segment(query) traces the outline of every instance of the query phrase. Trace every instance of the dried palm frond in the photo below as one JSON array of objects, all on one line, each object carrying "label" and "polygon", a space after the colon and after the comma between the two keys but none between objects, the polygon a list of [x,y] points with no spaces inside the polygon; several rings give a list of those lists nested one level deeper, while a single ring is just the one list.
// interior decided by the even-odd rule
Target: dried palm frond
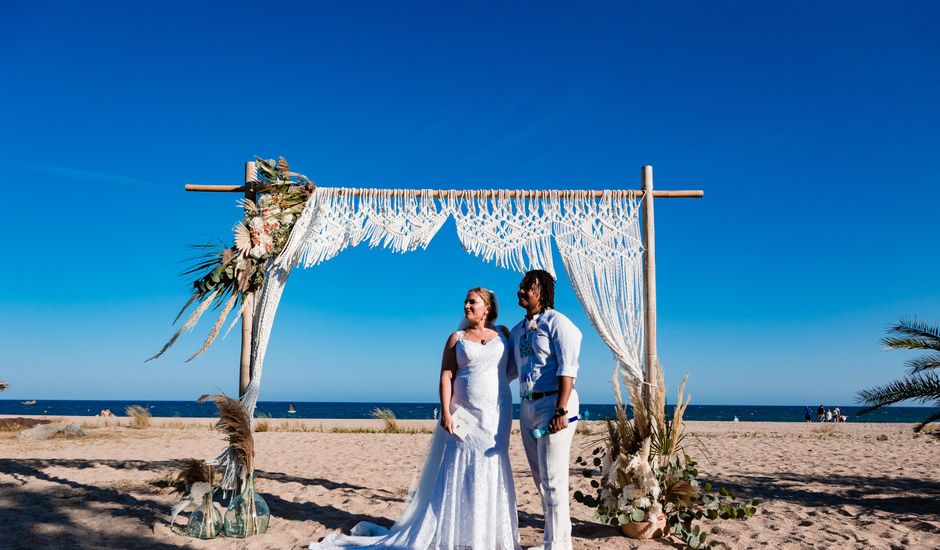
[{"label": "dried palm frond", "polygon": [[671,475],[665,479],[664,483],[663,500],[668,503],[670,502],[680,504],[688,508],[693,508],[700,492],[698,488],[694,486],[687,480],[677,479]]},{"label": "dried palm frond", "polygon": [[213,466],[202,460],[192,458],[184,459],[183,466],[178,473],[173,483],[174,491],[180,493],[185,494],[189,492],[192,485],[198,482],[203,482],[213,486],[215,472]]},{"label": "dried palm frond", "polygon": [[254,444],[251,426],[251,420],[247,412],[238,401],[221,394],[202,395],[197,401],[201,403],[213,401],[217,408],[220,419],[216,427],[227,434],[230,448],[236,461],[240,462],[243,466],[243,471],[249,474],[253,471]]},{"label": "dried palm frond", "polygon": [[233,227],[234,237],[234,248],[244,255],[247,256],[252,247],[250,230],[249,229],[245,222],[240,222]]},{"label": "dried palm frond", "polygon": [[201,348],[194,354],[185,361],[187,362],[191,361],[206,351],[215,340],[223,324],[237,301],[239,297],[239,293],[232,293],[209,333]]},{"label": "dried palm frond", "polygon": [[237,199],[237,207],[244,209],[247,215],[253,215],[257,214],[258,210],[257,204],[253,200],[245,198]]}]

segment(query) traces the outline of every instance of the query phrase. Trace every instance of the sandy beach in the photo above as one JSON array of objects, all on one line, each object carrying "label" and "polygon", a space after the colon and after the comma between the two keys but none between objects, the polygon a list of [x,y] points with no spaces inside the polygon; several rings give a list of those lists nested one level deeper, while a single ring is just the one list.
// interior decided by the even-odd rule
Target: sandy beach
[{"label": "sandy beach", "polygon": [[[420,432],[433,426],[431,421],[402,421],[420,433],[363,433],[356,430],[381,428],[380,421],[271,419],[268,431],[256,434],[258,486],[274,515],[268,533],[247,540],[225,539],[198,541],[169,530],[166,514],[178,498],[165,486],[184,457],[213,458],[224,446],[221,434],[211,430],[213,419],[159,418],[148,428],[131,430],[129,418],[68,418],[84,427],[88,436],[37,441],[18,439],[13,432],[0,432],[0,548],[72,547],[77,548],[297,548],[337,530],[346,531],[361,519],[389,526],[403,509],[409,484],[424,455],[430,436]],[[764,499],[757,515],[747,520],[710,522],[707,530],[727,548],[938,548],[940,539],[940,441],[928,436],[914,437],[908,424],[841,424],[689,422],[688,427],[708,449],[708,458],[694,445],[688,450],[699,460],[702,478],[727,487],[741,497]],[[514,436],[511,448],[523,548],[540,544],[542,515],[539,500],[526,466],[519,435]],[[675,548],[671,542],[630,540],[591,520],[593,510],[571,501],[576,549]],[[594,436],[578,434],[571,457],[591,453]],[[572,461],[572,491],[590,487]]]}]

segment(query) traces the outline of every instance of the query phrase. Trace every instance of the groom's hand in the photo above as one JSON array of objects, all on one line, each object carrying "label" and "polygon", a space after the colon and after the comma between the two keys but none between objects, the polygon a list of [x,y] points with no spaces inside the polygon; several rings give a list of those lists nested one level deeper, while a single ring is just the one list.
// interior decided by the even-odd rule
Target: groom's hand
[{"label": "groom's hand", "polygon": [[548,429],[550,433],[555,433],[564,429],[568,426],[568,421],[566,417],[567,415],[553,417],[549,424],[549,428]]}]

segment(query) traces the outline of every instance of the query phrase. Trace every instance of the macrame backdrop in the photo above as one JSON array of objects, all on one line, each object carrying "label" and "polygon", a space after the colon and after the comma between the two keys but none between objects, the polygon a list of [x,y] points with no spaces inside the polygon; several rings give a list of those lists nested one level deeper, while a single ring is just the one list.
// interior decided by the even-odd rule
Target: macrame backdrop
[{"label": "macrame backdrop", "polygon": [[[311,267],[333,258],[343,250],[367,241],[371,247],[379,246],[400,253],[426,248],[448,217],[453,215],[461,243],[467,251],[501,267],[522,271],[542,268],[554,274],[551,241],[553,235],[566,270],[580,304],[603,341],[613,352],[620,373],[636,384],[643,380],[641,356],[643,327],[642,280],[642,246],[639,223],[639,197],[633,191],[607,192],[598,200],[586,192],[550,192],[545,198],[515,198],[507,191],[497,191],[487,197],[477,191],[447,191],[434,198],[430,190],[358,190],[318,187],[312,194],[293,229],[283,252],[267,264],[264,283],[256,298],[253,322],[250,382],[240,402],[252,418],[257,403],[266,350],[278,304],[293,266]],[[232,487],[236,478],[242,476],[228,449],[215,461],[223,471],[222,487]]]}]

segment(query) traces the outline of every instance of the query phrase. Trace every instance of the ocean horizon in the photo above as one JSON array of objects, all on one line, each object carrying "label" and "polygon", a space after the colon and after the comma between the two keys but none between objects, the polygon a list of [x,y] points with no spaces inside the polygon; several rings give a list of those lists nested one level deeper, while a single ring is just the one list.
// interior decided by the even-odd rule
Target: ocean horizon
[{"label": "ocean horizon", "polygon": [[[94,416],[106,408],[117,416],[125,416],[125,408],[131,405],[138,405],[148,408],[154,417],[216,417],[216,407],[211,403],[198,403],[194,401],[150,400],[36,400],[34,404],[29,401],[0,399],[0,415],[35,415]],[[276,418],[337,419],[372,419],[372,411],[377,408],[390,409],[398,419],[432,419],[439,403],[347,402],[259,401],[255,415]],[[693,421],[733,421],[780,422],[804,422],[804,405],[689,405],[683,418]],[[886,407],[860,416],[856,415],[863,407],[845,406],[839,408],[849,422],[890,423],[919,422],[940,409],[935,407],[897,406]],[[614,404],[581,404],[581,412],[588,411],[590,419],[599,420],[614,417]],[[519,403],[513,403],[513,418],[519,418]],[[818,404],[810,407],[815,415]],[[292,404],[296,412],[288,412]],[[669,405],[666,412],[671,412],[673,405]],[[835,405],[826,405],[831,410]]]}]

